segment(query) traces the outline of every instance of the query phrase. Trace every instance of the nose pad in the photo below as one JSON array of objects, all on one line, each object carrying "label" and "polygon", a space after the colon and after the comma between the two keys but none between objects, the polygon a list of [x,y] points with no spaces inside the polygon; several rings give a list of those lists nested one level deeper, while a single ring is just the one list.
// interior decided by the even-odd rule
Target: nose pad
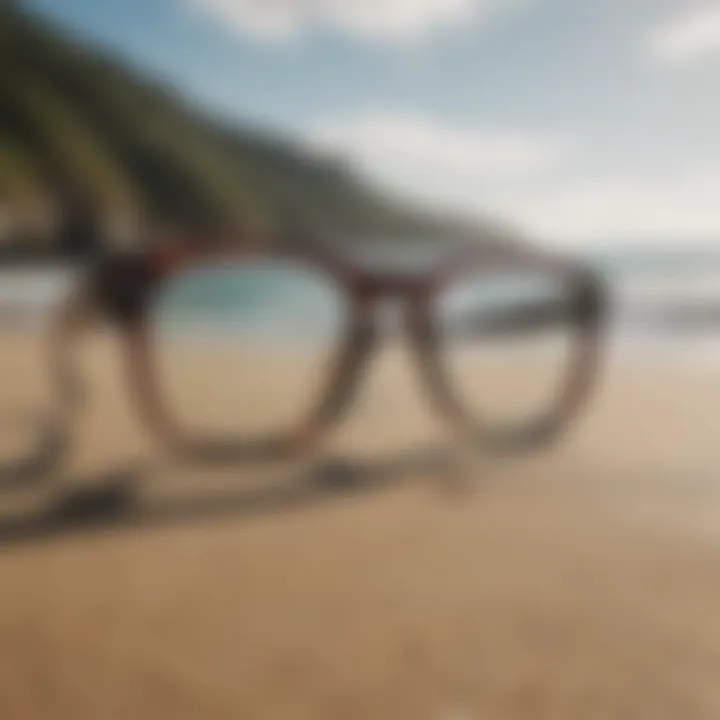
[{"label": "nose pad", "polygon": [[356,323],[355,335],[351,340],[348,351],[348,363],[339,374],[344,376],[338,384],[337,396],[334,409],[334,422],[343,421],[356,409],[364,382],[368,379],[370,368],[379,358],[382,349],[390,347],[394,353],[404,334],[405,309],[402,303],[393,298],[375,298],[368,301],[361,311],[362,316]]},{"label": "nose pad", "polygon": [[370,363],[378,347],[379,335],[376,323],[375,306],[368,304],[361,312],[361,317],[355,319],[340,355],[331,373],[326,394],[320,401],[311,421],[312,426],[319,429],[328,428],[338,424],[349,415],[357,400],[360,386]]},{"label": "nose pad", "polygon": [[444,415],[441,411],[441,394],[437,389],[440,382],[436,372],[437,366],[434,360],[439,350],[436,334],[433,327],[433,321],[430,308],[419,304],[409,304],[406,309],[405,316],[405,331],[410,343],[413,369],[418,388],[418,392],[422,394],[425,405],[435,416]]},{"label": "nose pad", "polygon": [[437,445],[438,426],[417,393],[418,385],[412,360],[409,356],[405,325],[406,303],[396,298],[384,298],[375,303],[372,339],[367,345],[356,368],[354,389],[340,417],[346,421],[333,436],[333,448],[344,455],[373,462],[377,460],[424,453],[429,446]]},{"label": "nose pad", "polygon": [[398,339],[403,333],[405,329],[404,323],[406,310],[401,303],[394,299],[385,299],[378,301],[375,310],[375,324],[379,339],[391,342]]}]

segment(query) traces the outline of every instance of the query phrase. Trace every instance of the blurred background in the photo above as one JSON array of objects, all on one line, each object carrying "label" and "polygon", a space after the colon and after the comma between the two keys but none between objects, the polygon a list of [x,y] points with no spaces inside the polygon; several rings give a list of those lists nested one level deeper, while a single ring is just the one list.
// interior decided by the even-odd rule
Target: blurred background
[{"label": "blurred background", "polygon": [[[427,402],[401,338],[401,315],[391,306],[378,314],[385,345],[373,362],[353,413],[332,432],[318,465],[194,469],[163,453],[141,425],[126,389],[121,348],[109,328],[100,328],[78,348],[88,401],[73,430],[72,456],[33,482],[0,489],[0,718],[426,718],[436,720],[719,717],[720,642],[717,452],[720,342],[720,102],[720,4],[715,0],[274,0],[0,0],[0,464],[31,452],[51,398],[47,345],[49,314],[70,291],[89,253],[150,246],[160,238],[186,234],[200,244],[213,233],[258,239],[269,246],[307,234],[364,267],[427,271],[460,249],[532,246],[566,254],[592,267],[603,279],[609,304],[598,390],[557,447],[539,454],[455,466],[453,435]],[[176,415],[195,428],[247,432],[283,427],[317,396],[348,315],[338,286],[308,267],[211,264],[180,276],[162,291],[150,318],[163,393]],[[525,337],[497,335],[476,344],[470,325],[490,309],[557,296],[534,277],[510,277],[479,285],[472,276],[439,298],[445,369],[459,399],[484,417],[524,416],[553,389],[569,348],[562,325]]]}]

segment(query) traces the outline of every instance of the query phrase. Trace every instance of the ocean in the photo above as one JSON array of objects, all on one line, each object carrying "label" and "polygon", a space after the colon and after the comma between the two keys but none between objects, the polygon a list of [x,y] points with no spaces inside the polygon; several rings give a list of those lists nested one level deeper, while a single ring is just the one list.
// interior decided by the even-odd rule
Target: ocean
[{"label": "ocean", "polygon": [[[596,251],[586,254],[585,259],[602,273],[610,298],[608,340],[612,352],[638,353],[659,359],[720,359],[720,252],[677,250],[628,250],[611,252]],[[266,268],[240,274],[236,269],[226,268],[222,271],[200,271],[178,283],[164,295],[156,315],[164,331],[228,342],[251,338],[255,341],[300,345],[314,339],[325,338],[342,323],[344,301],[333,286],[309,272],[290,275],[284,270]],[[37,269],[0,269],[0,324],[40,323],[72,286],[76,272],[70,267],[46,267]],[[397,315],[389,308],[383,315],[386,332],[392,333],[397,326]]]}]

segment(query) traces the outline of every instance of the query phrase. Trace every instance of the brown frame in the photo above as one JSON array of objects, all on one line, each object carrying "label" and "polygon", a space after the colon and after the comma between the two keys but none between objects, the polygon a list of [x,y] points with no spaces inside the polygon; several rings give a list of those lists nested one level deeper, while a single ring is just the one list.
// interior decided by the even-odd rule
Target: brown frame
[{"label": "brown frame", "polygon": [[[472,445],[483,452],[501,453],[527,451],[554,442],[590,397],[597,374],[606,299],[600,278],[584,265],[560,256],[516,245],[484,247],[458,253],[429,273],[372,272],[346,259],[338,250],[301,238],[259,251],[257,243],[218,242],[206,237],[201,245],[188,237],[161,243],[148,251],[112,253],[88,262],[83,279],[68,302],[56,314],[51,331],[50,360],[57,391],[57,408],[42,422],[40,443],[36,455],[13,464],[0,465],[0,489],[13,489],[44,478],[63,461],[71,442],[71,426],[83,403],[81,378],[77,377],[71,357],[77,334],[100,314],[122,335],[128,385],[142,422],[170,451],[191,462],[262,461],[301,456],[316,447],[325,432],[348,410],[361,380],[361,370],[379,344],[374,310],[380,300],[391,298],[404,302],[407,335],[415,355],[423,385],[433,406]],[[213,260],[272,257],[301,260],[314,266],[335,280],[348,300],[349,315],[347,328],[323,393],[307,418],[280,435],[251,439],[205,439],[187,436],[165,409],[154,374],[153,347],[150,314],[154,298],[167,280],[192,264]],[[472,417],[453,393],[440,358],[440,336],[433,312],[438,295],[462,272],[489,273],[517,267],[536,268],[557,275],[568,289],[568,307],[577,336],[572,363],[557,401],[546,415],[526,426],[500,433]]]},{"label": "brown frame", "polygon": [[[406,309],[406,330],[431,404],[468,440],[484,452],[502,453],[530,450],[557,438],[589,397],[597,372],[605,294],[597,276],[581,264],[548,253],[515,246],[473,249],[456,255],[429,274],[369,271],[345,259],[337,250],[299,239],[268,250],[255,250],[253,245],[207,242],[198,250],[198,244],[183,239],[140,254],[118,255],[100,263],[91,276],[92,292],[107,316],[116,323],[124,338],[127,377],[139,414],[148,429],[177,454],[188,460],[266,460],[299,455],[316,445],[326,430],[346,412],[360,383],[360,371],[379,344],[373,313],[379,301],[390,298],[404,302]],[[348,300],[349,314],[347,331],[320,399],[309,415],[297,426],[275,436],[251,439],[204,439],[187,435],[167,411],[154,375],[154,357],[150,313],[155,295],[167,280],[192,265],[211,260],[263,259],[272,257],[302,261],[333,278]],[[542,417],[525,427],[499,432],[472,417],[453,393],[440,360],[440,337],[433,312],[438,294],[461,273],[488,274],[517,267],[536,268],[557,276],[567,288],[573,325],[577,335],[571,365],[556,404]]]}]

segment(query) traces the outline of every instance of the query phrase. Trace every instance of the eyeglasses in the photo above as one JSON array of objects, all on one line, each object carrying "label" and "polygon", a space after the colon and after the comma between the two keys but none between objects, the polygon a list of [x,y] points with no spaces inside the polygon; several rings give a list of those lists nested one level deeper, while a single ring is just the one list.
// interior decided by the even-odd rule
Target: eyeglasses
[{"label": "eyeglasses", "polygon": [[[299,457],[316,447],[325,433],[348,413],[361,385],[362,371],[382,344],[393,345],[402,335],[410,346],[430,406],[456,430],[458,436],[481,453],[524,452],[550,444],[559,437],[590,395],[596,375],[605,298],[599,281],[589,269],[570,260],[522,247],[496,247],[463,251],[429,271],[371,269],[327,248],[301,240],[265,251],[205,241],[201,250],[190,241],[173,241],[147,251],[115,254],[95,262],[55,320],[51,355],[62,407],[47,426],[41,450],[33,461],[0,467],[0,482],[17,482],[52,465],[68,444],[72,413],[81,408],[80,386],[71,362],[73,343],[89,316],[102,317],[121,338],[129,390],[144,428],[175,455],[192,462],[267,461]],[[388,301],[400,307],[401,325],[381,321],[380,309]]]}]

